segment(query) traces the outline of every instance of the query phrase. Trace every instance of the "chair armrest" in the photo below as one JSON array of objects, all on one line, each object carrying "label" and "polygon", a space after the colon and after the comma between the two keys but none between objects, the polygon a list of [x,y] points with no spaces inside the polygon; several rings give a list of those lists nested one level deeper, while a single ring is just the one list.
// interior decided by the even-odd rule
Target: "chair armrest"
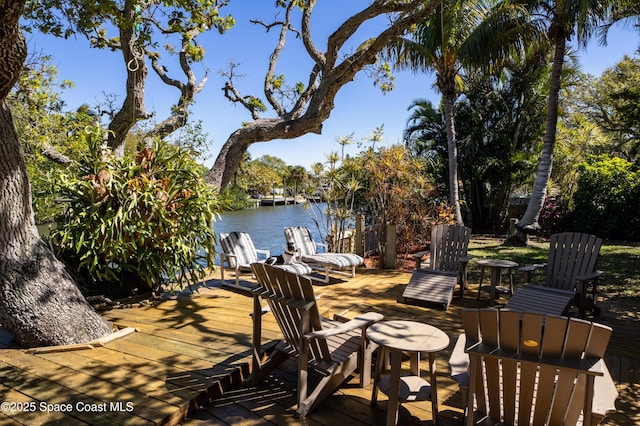
[{"label": "chair armrest", "polygon": [[543,263],[541,264],[534,264],[521,267],[519,269],[523,274],[523,279],[525,284],[530,283],[531,279],[531,272],[532,272],[540,268],[545,268],[547,265],[547,263]]},{"label": "chair armrest", "polygon": [[604,273],[601,271],[597,270],[590,273],[578,276],[576,278],[577,281],[589,281],[599,277]]},{"label": "chair armrest", "polygon": [[460,258],[459,262],[462,263],[467,263],[475,256],[471,255],[467,255]]},{"label": "chair armrest", "polygon": [[518,268],[519,271],[524,272],[531,272],[541,268],[544,268],[548,265],[545,263],[541,263],[543,264],[534,264],[525,266]]},{"label": "chair armrest", "polygon": [[[231,259],[235,259],[238,257],[234,254],[224,253],[221,253],[220,256],[221,266],[224,267],[224,263],[226,260],[228,267],[231,267],[231,263],[230,261]],[[239,266],[237,262],[236,261],[236,268],[237,270]]]},{"label": "chair armrest", "polygon": [[453,349],[449,359],[449,363],[451,370],[451,377],[457,382],[459,386],[464,387],[468,386],[469,379],[468,375],[469,357],[465,351],[466,339],[466,335],[464,334],[460,334]]},{"label": "chair armrest", "polygon": [[364,329],[374,323],[383,319],[383,315],[376,313],[368,312],[353,319],[345,323],[343,323],[335,327],[328,328],[305,334],[304,337],[310,340],[312,339],[325,338],[335,335],[342,334],[360,328]]},{"label": "chair armrest", "polygon": [[604,361],[602,363],[604,375],[595,377],[592,413],[604,417],[607,413],[616,411],[615,402],[619,395],[614,382]]},{"label": "chair armrest", "polygon": [[269,258],[270,256],[270,251],[265,249],[256,249],[256,253],[265,255],[265,258]]}]

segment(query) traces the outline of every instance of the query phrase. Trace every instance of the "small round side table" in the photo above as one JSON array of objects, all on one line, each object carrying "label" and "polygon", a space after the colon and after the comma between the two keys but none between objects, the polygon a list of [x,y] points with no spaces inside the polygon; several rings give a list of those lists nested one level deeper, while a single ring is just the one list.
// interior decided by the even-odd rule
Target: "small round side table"
[{"label": "small round side table", "polygon": [[[377,362],[372,395],[372,406],[377,403],[378,388],[389,397],[386,425],[389,426],[397,424],[399,404],[403,402],[431,400],[433,417],[433,424],[437,425],[438,410],[435,353],[448,347],[450,340],[446,333],[435,327],[421,322],[396,320],[376,322],[365,331],[368,338],[379,345],[380,354]],[[420,361],[419,357],[421,352],[428,353],[429,369],[429,382],[421,378],[419,365]],[[411,375],[401,377],[401,362],[403,353],[408,353],[410,357],[410,369]],[[384,365],[389,354],[391,362],[391,374],[381,378]]]}]

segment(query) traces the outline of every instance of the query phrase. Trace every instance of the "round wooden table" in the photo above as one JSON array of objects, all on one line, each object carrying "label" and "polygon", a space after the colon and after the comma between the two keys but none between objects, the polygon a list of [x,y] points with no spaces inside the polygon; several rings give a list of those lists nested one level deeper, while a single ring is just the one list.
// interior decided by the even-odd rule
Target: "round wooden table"
[{"label": "round wooden table", "polygon": [[[431,399],[433,418],[433,425],[437,424],[438,409],[435,353],[448,347],[450,340],[446,333],[435,327],[424,323],[412,321],[395,320],[377,322],[367,329],[366,334],[369,339],[379,345],[380,352],[376,367],[372,397],[372,406],[377,403],[378,388],[389,397],[389,403],[387,411],[387,426],[397,425],[398,411],[400,402],[420,401]],[[428,353],[430,382],[422,379],[420,375],[420,353]],[[401,362],[403,353],[408,353],[410,357],[410,369],[411,375],[401,377]],[[390,355],[391,367],[390,375],[381,378],[387,355]]]},{"label": "round wooden table", "polygon": [[[480,295],[483,288],[482,283],[485,267],[489,267],[491,271],[491,284],[489,289],[490,299],[490,306],[495,306],[496,293],[500,294],[505,293],[513,294],[513,282],[512,269],[518,267],[518,263],[512,261],[501,259],[480,259],[475,262],[482,267],[479,287],[478,291],[477,300],[480,300]],[[509,269],[510,277],[510,285],[509,290],[501,286],[501,273],[502,269]]]}]

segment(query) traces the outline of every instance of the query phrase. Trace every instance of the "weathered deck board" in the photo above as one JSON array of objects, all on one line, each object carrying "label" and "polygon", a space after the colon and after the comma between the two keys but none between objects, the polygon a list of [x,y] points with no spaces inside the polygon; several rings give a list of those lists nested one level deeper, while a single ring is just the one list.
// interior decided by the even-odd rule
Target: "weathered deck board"
[{"label": "weathered deck board", "polygon": [[[314,426],[357,425],[380,425],[384,423],[387,399],[381,394],[377,407],[370,407],[371,386],[363,389],[348,383],[303,421],[294,419],[291,409],[295,406],[295,362],[287,363],[257,389],[238,385],[247,373],[250,359],[252,298],[217,287],[220,281],[214,280],[197,294],[179,296],[152,306],[114,310],[104,313],[106,319],[122,327],[136,327],[136,332],[95,349],[34,355],[12,346],[8,334],[0,329],[0,400],[18,402],[75,403],[134,402],[133,413],[112,410],[101,413],[0,413],[0,424],[175,424],[179,423],[217,425],[305,424]],[[367,311],[382,312],[387,319],[413,319],[428,322],[439,327],[452,338],[452,345],[461,329],[459,314],[461,308],[486,306],[486,301],[475,301],[476,285],[472,284],[465,299],[454,298],[448,312],[399,302],[412,273],[393,271],[361,271],[356,278],[316,286],[320,312],[327,317],[337,313],[350,318]],[[640,378],[640,340],[634,326],[625,324],[614,328],[614,337],[609,347],[607,362],[621,394],[618,413],[607,417],[604,424],[631,425],[640,422],[640,405],[636,400]],[[436,356],[439,377],[440,423],[445,426],[462,424],[461,398],[454,381],[447,376],[449,348]],[[400,406],[401,424],[416,425],[432,420],[430,403],[411,403]],[[263,344],[281,337],[271,314],[263,316]]]}]

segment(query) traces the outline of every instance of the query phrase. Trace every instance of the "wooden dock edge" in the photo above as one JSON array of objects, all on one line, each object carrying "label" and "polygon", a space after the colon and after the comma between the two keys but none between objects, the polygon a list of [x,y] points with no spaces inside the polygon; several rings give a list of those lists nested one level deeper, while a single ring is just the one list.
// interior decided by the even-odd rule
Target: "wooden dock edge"
[{"label": "wooden dock edge", "polygon": [[222,376],[208,388],[197,395],[192,399],[181,405],[177,411],[164,417],[157,424],[165,426],[172,426],[177,425],[184,421],[189,415],[205,408],[212,403],[218,398],[224,395],[226,391],[234,387],[243,383],[250,373],[249,362],[244,362],[236,366],[234,370],[229,373]]}]

